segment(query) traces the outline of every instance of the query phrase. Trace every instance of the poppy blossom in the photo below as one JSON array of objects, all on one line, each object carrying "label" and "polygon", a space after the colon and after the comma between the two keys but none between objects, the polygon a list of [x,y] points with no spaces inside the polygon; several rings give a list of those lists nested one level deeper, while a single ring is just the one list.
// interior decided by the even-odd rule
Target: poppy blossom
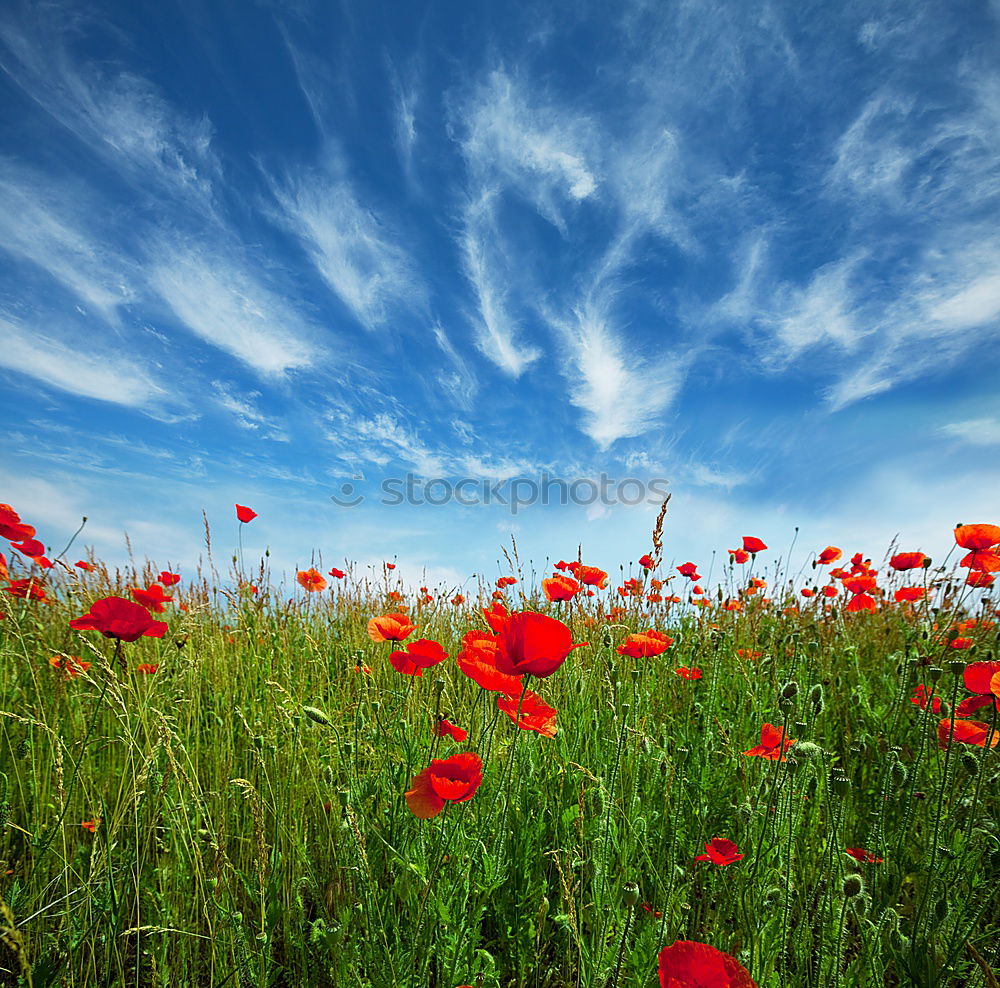
[{"label": "poppy blossom", "polygon": [[131,588],[131,594],[136,601],[153,613],[162,613],[165,609],[165,605],[174,599],[164,594],[163,589],[159,584],[153,583],[147,589]]},{"label": "poppy blossom", "polygon": [[416,627],[405,613],[395,613],[372,618],[368,623],[367,631],[370,638],[377,643],[387,641],[402,641],[414,631]]},{"label": "poppy blossom", "polygon": [[487,624],[494,633],[498,633],[510,615],[507,609],[501,601],[495,601],[489,609],[483,608],[482,612]]},{"label": "poppy blossom", "polygon": [[11,542],[11,547],[17,550],[22,554],[32,558],[44,555],[45,549],[44,544],[35,539],[28,539],[19,543]]},{"label": "poppy blossom", "polygon": [[514,695],[509,694],[498,696],[497,707],[509,717],[520,729],[534,731],[548,737],[554,737],[556,733],[556,721],[557,711],[548,705],[536,694],[529,690],[524,690],[522,694]]},{"label": "poppy blossom", "polygon": [[[918,684],[915,689],[914,695],[910,698],[910,702],[920,707],[921,710],[926,710],[928,702],[928,696],[926,688],[923,684]],[[932,712],[936,714],[940,712],[941,704],[940,698],[932,695],[931,700]]]},{"label": "poppy blossom", "polygon": [[834,562],[841,558],[843,552],[840,548],[832,546],[827,546],[819,555],[817,561],[819,564],[824,565]]},{"label": "poppy blossom", "polygon": [[883,857],[877,857],[874,852],[863,848],[846,848],[844,852],[851,856],[861,863],[875,864],[884,862]]},{"label": "poppy blossom", "polygon": [[659,603],[663,601],[663,595],[659,593],[651,593],[646,595],[646,600],[653,603]]},{"label": "poppy blossom", "polygon": [[169,587],[177,584],[180,580],[180,575],[166,571],[162,571],[159,575],[159,582],[165,587]]},{"label": "poppy blossom", "polygon": [[297,582],[306,590],[310,592],[319,592],[325,589],[327,585],[326,581],[320,573],[314,568],[297,572]]},{"label": "poppy blossom", "polygon": [[78,630],[96,630],[108,638],[114,638],[124,642],[133,642],[142,637],[162,638],[169,626],[164,622],[153,620],[147,610],[139,604],[117,596],[111,596],[94,601],[88,613],[69,622],[69,626]]},{"label": "poppy blossom", "polygon": [[976,695],[963,699],[954,712],[957,718],[964,718],[982,707],[993,706],[1000,712],[1000,661],[980,661],[969,663],[966,667],[963,674],[965,688]]},{"label": "poppy blossom", "polygon": [[894,594],[894,600],[897,602],[912,602],[920,600],[924,598],[926,594],[924,587],[899,587]]},{"label": "poppy blossom", "polygon": [[655,568],[655,563],[650,554],[645,554],[638,559],[638,564],[648,571]]},{"label": "poppy blossom", "polygon": [[753,661],[761,657],[762,652],[749,649],[738,648],[736,651],[739,656],[744,659],[749,661]]},{"label": "poppy blossom", "polygon": [[93,565],[88,562],[82,560],[78,560],[75,564],[75,567],[88,572],[94,569]]},{"label": "poppy blossom", "polygon": [[744,549],[740,548],[735,549],[730,549],[729,552],[732,562],[739,564],[745,564],[749,559],[750,553]]},{"label": "poppy blossom", "polygon": [[572,643],[572,633],[565,624],[549,616],[533,612],[517,612],[507,618],[498,634],[497,670],[508,675],[529,674],[542,679],[555,672],[565,661],[570,651],[588,643]]},{"label": "poppy blossom", "polygon": [[152,664],[144,663],[135,665],[135,672],[139,674],[150,675],[156,673],[159,668],[159,664]]},{"label": "poppy blossom", "polygon": [[820,589],[824,596],[828,598],[837,596],[838,591],[836,586],[830,585],[825,585]]},{"label": "poppy blossom", "polygon": [[938,728],[939,745],[942,749],[947,748],[950,740],[956,741],[985,748],[987,735],[991,735],[990,748],[996,747],[1000,737],[1000,730],[992,729],[988,724],[974,720],[952,719],[945,719],[940,721]]},{"label": "poppy blossom", "polygon": [[467,739],[468,735],[467,731],[456,726],[446,719],[440,718],[434,728],[434,732],[435,736],[440,737],[450,736],[455,742],[463,742]]},{"label": "poppy blossom", "polygon": [[63,671],[71,678],[78,676],[80,672],[84,672],[90,668],[91,663],[81,661],[78,656],[68,655],[70,656],[54,656],[49,659],[49,663],[55,668]]},{"label": "poppy blossom", "polygon": [[432,667],[445,660],[448,656],[441,645],[433,640],[425,639],[420,639],[407,643],[405,651],[393,651],[390,655],[390,662],[397,671],[403,674],[421,676],[424,669]]},{"label": "poppy blossom", "polygon": [[787,761],[784,752],[795,743],[794,739],[785,738],[784,728],[774,726],[769,723],[765,723],[762,728],[761,733],[760,743],[743,753],[748,756],[762,757],[768,760],[776,760]]},{"label": "poppy blossom", "polygon": [[654,918],[658,919],[662,917],[662,911],[655,909],[650,902],[645,902],[641,904],[641,908],[645,911],[651,914]]},{"label": "poppy blossom", "polygon": [[497,636],[479,630],[470,630],[463,638],[463,648],[456,658],[457,665],[462,672],[484,689],[494,692],[521,693],[521,675],[511,675],[500,672],[497,667],[499,644]]},{"label": "poppy blossom", "polygon": [[32,539],[37,532],[34,527],[21,522],[19,514],[8,504],[0,504],[0,536],[12,542]]},{"label": "poppy blossom", "polygon": [[975,588],[987,588],[992,586],[995,582],[995,578],[992,573],[981,570],[973,570],[968,575],[966,579],[966,585]]},{"label": "poppy blossom", "polygon": [[681,667],[675,670],[676,674],[682,679],[690,681],[695,681],[701,678],[703,674],[701,669],[696,668]]},{"label": "poppy blossom", "polygon": [[248,523],[259,515],[249,507],[238,504],[235,505],[237,518],[240,522],[245,524]]},{"label": "poppy blossom", "polygon": [[410,790],[404,794],[409,810],[420,819],[428,819],[439,814],[447,802],[463,802],[471,799],[481,784],[483,776],[483,763],[480,757],[472,752],[466,752],[443,759],[433,759],[431,764],[412,779]]},{"label": "poppy blossom", "polygon": [[581,585],[576,579],[560,575],[542,580],[542,588],[547,599],[552,602],[566,601],[571,599],[581,591]]},{"label": "poppy blossom", "polygon": [[650,629],[645,632],[636,633],[628,636],[623,644],[616,649],[618,654],[635,658],[656,656],[661,654],[668,648],[674,644],[674,640],[664,633]]},{"label": "poppy blossom", "polygon": [[35,600],[45,600],[47,599],[44,589],[33,580],[29,579],[20,579],[11,581],[9,585],[3,589],[8,593],[15,597],[22,599]]},{"label": "poppy blossom", "polygon": [[518,581],[517,579],[511,576],[505,576],[497,579],[496,583],[497,589],[503,589],[507,587],[515,585]]},{"label": "poppy blossom", "polygon": [[862,610],[875,611],[877,605],[875,600],[868,591],[876,590],[876,581],[873,576],[865,575],[860,575],[848,578],[843,581],[844,587],[853,595],[844,609],[849,612],[857,612]]},{"label": "poppy blossom", "polygon": [[744,551],[754,554],[767,549],[767,545],[761,540],[755,537],[744,536],[742,540],[742,547]]},{"label": "poppy blossom", "polygon": [[697,582],[702,578],[697,573],[697,565],[692,562],[687,562],[675,568],[682,575],[692,580],[692,582]]},{"label": "poppy blossom", "polygon": [[805,587],[800,590],[800,594],[804,597],[809,598],[814,596],[816,592],[814,588]]},{"label": "poppy blossom", "polygon": [[740,853],[736,842],[723,838],[714,838],[705,844],[705,853],[696,856],[694,861],[708,861],[719,866],[723,866],[734,863],[743,859],[744,855]]},{"label": "poppy blossom", "polygon": [[87,830],[91,833],[95,832],[99,824],[99,819],[95,820],[81,821],[80,826]]},{"label": "poppy blossom", "polygon": [[385,562],[384,565],[387,570],[393,570],[397,567],[395,563]]},{"label": "poppy blossom", "polygon": [[892,569],[899,571],[906,571],[914,569],[923,568],[929,560],[922,552],[906,552],[893,555],[890,559],[889,564]]},{"label": "poppy blossom", "polygon": [[949,648],[957,650],[963,650],[971,648],[974,643],[972,639],[960,636],[952,639],[949,643]]},{"label": "poppy blossom", "polygon": [[449,602],[454,606],[461,606],[465,601],[465,596],[461,594],[456,594]]},{"label": "poppy blossom", "polygon": [[595,566],[590,566],[579,564],[574,568],[574,575],[579,582],[584,585],[604,589],[607,585],[608,573]]},{"label": "poppy blossom", "polygon": [[691,941],[675,941],[672,945],[663,948],[658,955],[658,971],[661,988],[758,988],[749,973],[737,960],[730,955],[710,945]]},{"label": "poppy blossom", "polygon": [[328,575],[335,579],[344,579],[346,574],[339,569],[334,567],[329,571]]},{"label": "poppy blossom", "polygon": [[954,530],[955,541],[958,546],[975,551],[988,549],[995,545],[1000,544],[1000,526],[989,524],[970,524],[957,526]]}]

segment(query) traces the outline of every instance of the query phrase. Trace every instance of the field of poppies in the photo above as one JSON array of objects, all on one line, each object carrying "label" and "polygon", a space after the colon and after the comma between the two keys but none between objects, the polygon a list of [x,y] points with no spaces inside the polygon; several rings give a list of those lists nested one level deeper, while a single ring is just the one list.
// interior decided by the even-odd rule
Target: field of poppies
[{"label": "field of poppies", "polygon": [[300,986],[478,988],[973,986],[996,988],[1000,955],[999,659],[994,574],[1000,570],[1000,526],[959,524],[949,558],[931,561],[916,547],[894,546],[873,560],[862,547],[817,546],[803,571],[791,573],[761,537],[747,535],[705,550],[725,560],[711,581],[696,561],[672,560],[662,510],[649,543],[624,560],[558,559],[537,582],[513,546],[498,577],[461,587],[408,587],[388,560],[378,568],[309,566],[288,586],[268,573],[254,510],[237,504],[220,571],[207,538],[200,572],[176,572],[167,559],[114,571],[84,550],[48,546],[19,507],[0,505],[0,663],[0,984],[34,986]]}]

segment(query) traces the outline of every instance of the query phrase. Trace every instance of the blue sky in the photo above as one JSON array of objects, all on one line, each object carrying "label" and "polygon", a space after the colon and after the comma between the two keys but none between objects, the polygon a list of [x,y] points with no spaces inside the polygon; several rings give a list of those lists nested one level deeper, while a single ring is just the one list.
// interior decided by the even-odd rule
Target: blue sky
[{"label": "blue sky", "polygon": [[[83,540],[106,559],[122,559],[126,530],[137,555],[192,569],[202,549],[203,508],[224,552],[234,543],[234,501],[261,513],[245,534],[248,553],[270,545],[277,570],[305,565],[317,549],[326,565],[399,557],[401,571],[460,584],[473,571],[497,572],[498,547],[514,533],[526,557],[583,555],[606,569],[646,552],[655,506],[542,506],[382,505],[378,490],[384,478],[608,477],[669,480],[667,554],[701,561],[750,534],[805,552],[833,543],[879,556],[897,533],[904,547],[943,554],[955,522],[1000,521],[1000,3],[625,2],[621,3],[238,2],[10,3],[0,13],[0,345],[4,496],[55,545],[89,517]],[[329,500],[347,482],[366,500],[350,509]]]}]

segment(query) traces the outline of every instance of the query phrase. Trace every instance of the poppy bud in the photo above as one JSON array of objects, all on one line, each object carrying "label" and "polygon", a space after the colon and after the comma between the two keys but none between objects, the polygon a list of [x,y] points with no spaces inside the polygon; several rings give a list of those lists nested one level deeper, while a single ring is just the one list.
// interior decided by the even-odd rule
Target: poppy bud
[{"label": "poppy bud", "polygon": [[639,896],[639,886],[634,882],[626,882],[622,888],[622,897],[623,905],[627,908],[633,908],[638,904]]},{"label": "poppy bud", "polygon": [[764,904],[765,908],[772,909],[781,905],[784,895],[784,890],[779,887],[775,886],[767,890],[764,897]]},{"label": "poppy bud", "polygon": [[821,757],[823,754],[823,749],[818,745],[814,743],[806,741],[798,741],[795,745],[793,750],[796,760],[804,762],[816,757]]},{"label": "poppy bud", "polygon": [[844,879],[842,887],[842,893],[847,898],[853,898],[862,894],[864,890],[864,884],[860,876],[856,874],[851,874]]},{"label": "poppy bud", "polygon": [[790,699],[782,698],[779,702],[778,706],[782,713],[786,714],[794,709],[794,701]]},{"label": "poppy bud", "polygon": [[798,685],[796,681],[792,680],[783,685],[780,692],[781,697],[788,700],[793,700],[796,696],[798,692]]},{"label": "poppy bud", "polygon": [[331,722],[328,716],[321,710],[315,707],[309,706],[303,706],[302,711],[309,719],[318,724],[325,726],[330,726]]},{"label": "poppy bud", "polygon": [[935,905],[934,914],[938,923],[943,923],[947,918],[949,910],[948,904],[946,899],[940,899]]},{"label": "poppy bud", "polygon": [[928,677],[932,682],[937,682],[943,674],[943,668],[936,666],[930,666],[927,671]]},{"label": "poppy bud", "polygon": [[925,569],[929,569],[932,565],[932,561],[931,557],[925,556],[922,563],[922,567]]},{"label": "poppy bud", "polygon": [[602,646],[609,649],[613,647],[614,641],[611,629],[607,627],[602,629]]},{"label": "poppy bud", "polygon": [[820,647],[818,641],[810,641],[807,645],[807,649],[810,653],[814,654],[818,653]]},{"label": "poppy bud", "polygon": [[338,789],[338,799],[342,808],[346,808],[349,801],[349,791],[345,788]]},{"label": "poppy bud", "polygon": [[890,775],[891,782],[895,790],[900,790],[905,786],[908,776],[908,771],[905,765],[898,761],[893,763]]},{"label": "poppy bud", "polygon": [[961,759],[962,766],[969,775],[974,776],[978,774],[979,768],[978,759],[969,752],[963,752]]},{"label": "poppy bud", "polygon": [[816,714],[821,713],[824,705],[824,694],[822,684],[816,683],[810,690],[808,696],[808,701],[813,707]]},{"label": "poppy bud", "polygon": [[444,690],[446,684],[446,680],[440,677],[435,679],[434,688],[436,696],[440,697]]}]

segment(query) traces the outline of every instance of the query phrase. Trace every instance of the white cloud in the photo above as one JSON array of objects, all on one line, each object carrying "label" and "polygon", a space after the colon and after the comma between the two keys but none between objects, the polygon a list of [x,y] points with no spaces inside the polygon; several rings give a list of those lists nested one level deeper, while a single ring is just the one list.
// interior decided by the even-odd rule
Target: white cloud
[{"label": "white cloud", "polygon": [[977,327],[996,320],[1000,313],[1000,270],[994,270],[978,277],[957,293],[939,302],[930,309],[928,315],[949,329],[965,329]]},{"label": "white cloud", "polygon": [[162,238],[149,247],[151,259],[147,274],[150,285],[170,307],[177,318],[193,333],[211,345],[223,350],[264,376],[276,376],[293,369],[310,366],[317,357],[317,349],[309,340],[312,330],[288,301],[265,285],[240,259],[225,252],[218,253],[205,246]]},{"label": "white cloud", "polygon": [[281,209],[279,220],[297,236],[324,281],[366,329],[374,329],[383,325],[395,313],[401,311],[422,311],[426,306],[426,293],[408,253],[398,245],[401,237],[360,200],[356,191],[345,176],[332,174],[313,175],[290,178],[282,185],[275,185],[274,192]]},{"label": "white cloud", "polygon": [[943,435],[974,446],[1000,446],[1000,419],[988,417],[964,420],[944,425],[938,431]]},{"label": "white cloud", "polygon": [[0,365],[19,376],[27,376],[66,393],[137,408],[145,408],[155,401],[168,398],[166,392],[152,381],[149,370],[130,360],[110,353],[79,351],[59,340],[29,331],[22,325],[0,315]]}]

